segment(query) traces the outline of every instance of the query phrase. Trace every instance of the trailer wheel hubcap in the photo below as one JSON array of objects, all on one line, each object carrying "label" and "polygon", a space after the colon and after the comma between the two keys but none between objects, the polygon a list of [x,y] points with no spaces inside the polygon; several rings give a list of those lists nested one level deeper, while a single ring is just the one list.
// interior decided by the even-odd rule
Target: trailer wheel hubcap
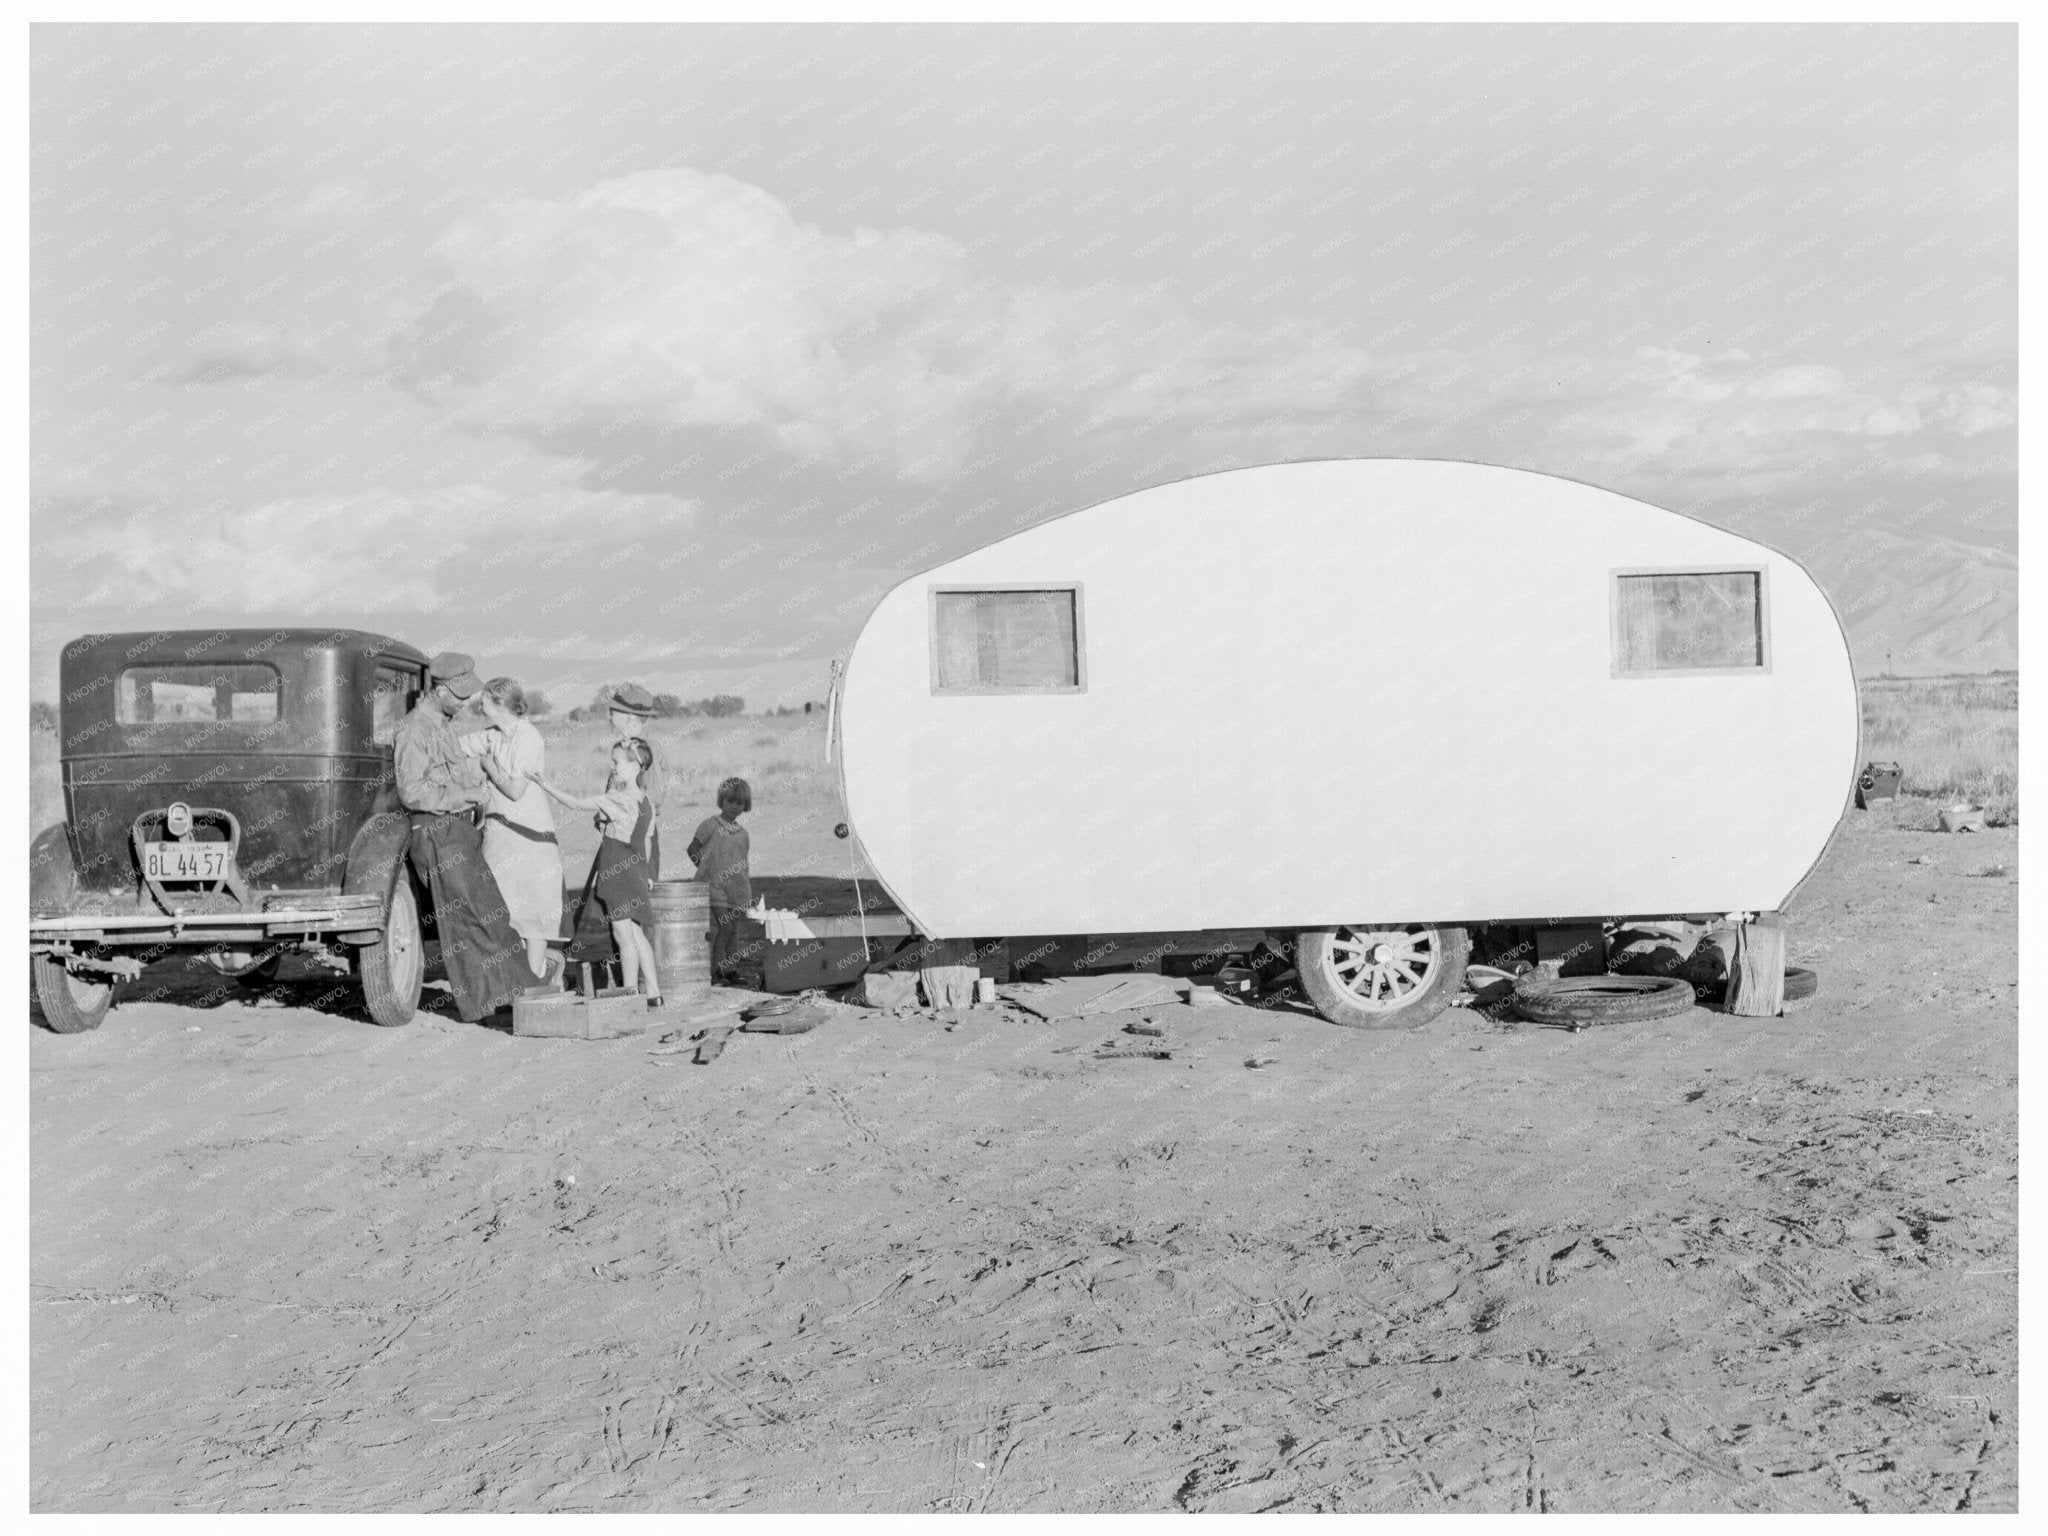
[{"label": "trailer wheel hubcap", "polygon": [[1326,963],[1332,981],[1359,1007],[1384,1013],[1408,1005],[1433,982],[1442,963],[1442,944],[1434,928],[1362,929],[1339,927],[1333,931]]}]

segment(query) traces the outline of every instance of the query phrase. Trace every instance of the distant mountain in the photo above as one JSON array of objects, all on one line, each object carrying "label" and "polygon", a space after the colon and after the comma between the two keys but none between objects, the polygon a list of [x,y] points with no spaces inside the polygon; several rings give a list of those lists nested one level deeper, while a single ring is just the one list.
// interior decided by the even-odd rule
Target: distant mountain
[{"label": "distant mountain", "polygon": [[1811,544],[1787,541],[1779,545],[1802,560],[1831,596],[1848,630],[1859,676],[1891,669],[1903,674],[2017,668],[2018,561],[2010,550],[1926,532],[1909,532],[1879,525],[1831,534]]}]

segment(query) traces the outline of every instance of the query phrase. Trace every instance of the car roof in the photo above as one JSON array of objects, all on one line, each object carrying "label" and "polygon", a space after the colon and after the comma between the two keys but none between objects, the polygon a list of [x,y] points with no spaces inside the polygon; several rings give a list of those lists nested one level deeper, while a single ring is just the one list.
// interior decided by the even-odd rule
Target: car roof
[{"label": "car roof", "polygon": [[340,651],[386,655],[425,664],[428,658],[420,649],[392,637],[364,630],[311,627],[239,628],[105,632],[78,637],[64,647],[63,660],[69,666],[100,660],[124,665],[250,659],[274,652]]}]

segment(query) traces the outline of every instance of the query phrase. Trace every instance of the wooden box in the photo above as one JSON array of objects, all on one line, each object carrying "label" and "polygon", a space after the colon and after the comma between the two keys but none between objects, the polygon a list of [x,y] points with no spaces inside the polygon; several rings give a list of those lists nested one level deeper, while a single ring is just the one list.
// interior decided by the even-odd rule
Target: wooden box
[{"label": "wooden box", "polygon": [[643,995],[624,987],[599,990],[589,998],[573,991],[544,997],[520,997],[513,1002],[513,1032],[515,1036],[581,1039],[616,1038],[644,1032],[653,1016]]}]

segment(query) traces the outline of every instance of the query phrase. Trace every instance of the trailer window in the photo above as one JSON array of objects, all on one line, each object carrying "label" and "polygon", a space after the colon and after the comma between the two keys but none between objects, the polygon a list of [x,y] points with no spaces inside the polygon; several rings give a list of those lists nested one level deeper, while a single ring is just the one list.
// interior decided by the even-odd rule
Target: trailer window
[{"label": "trailer window", "polygon": [[932,591],[933,688],[935,693],[1000,693],[1078,691],[1083,687],[1080,593],[1078,586],[974,589],[942,588]]},{"label": "trailer window", "polygon": [[420,692],[420,680],[417,671],[389,664],[379,664],[376,670],[373,699],[373,741],[379,745],[393,745],[400,724],[416,703]]},{"label": "trailer window", "polygon": [[281,687],[278,669],[262,663],[203,663],[178,665],[131,667],[121,674],[116,692],[116,720],[123,725],[196,723],[270,723],[279,720]]},{"label": "trailer window", "polygon": [[1761,670],[1769,667],[1765,573],[1761,569],[1692,569],[1616,572],[1613,604],[1614,671],[1621,676]]}]

